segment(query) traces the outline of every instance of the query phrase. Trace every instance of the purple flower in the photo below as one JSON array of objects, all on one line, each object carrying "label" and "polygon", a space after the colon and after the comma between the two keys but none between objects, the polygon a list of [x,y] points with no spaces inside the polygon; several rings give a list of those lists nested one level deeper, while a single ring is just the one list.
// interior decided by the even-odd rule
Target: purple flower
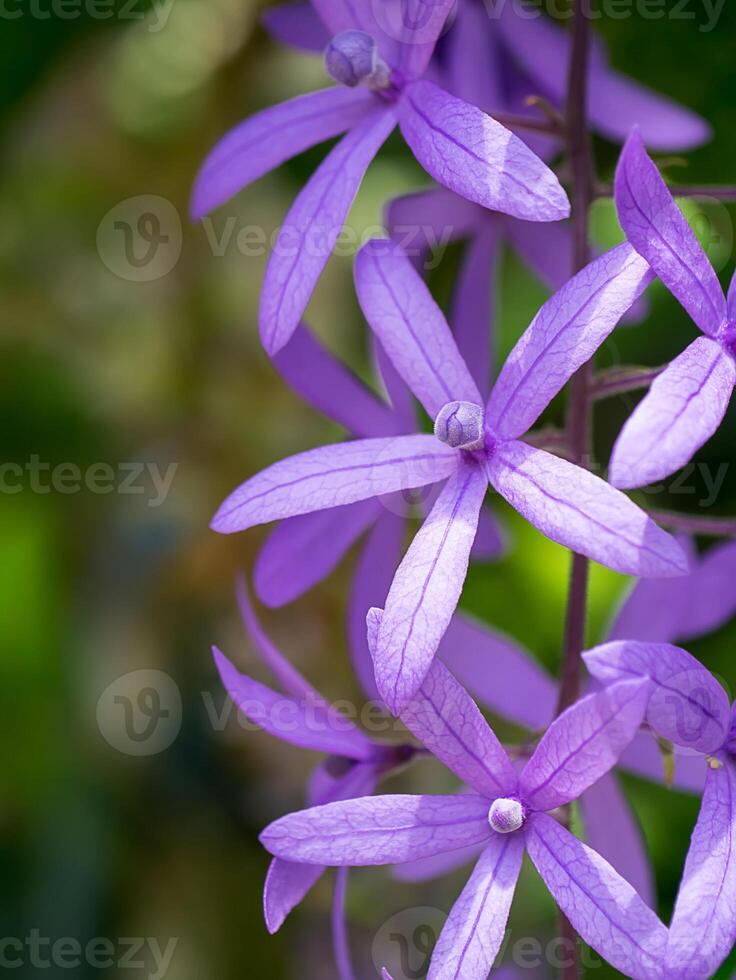
[{"label": "purple flower", "polygon": [[606,644],[584,655],[588,668],[599,680],[616,685],[623,678],[647,678],[652,684],[645,720],[656,734],[690,751],[708,757],[707,775],[699,817],[695,827],[669,931],[666,961],[666,976],[675,980],[705,980],[713,975],[736,941],[736,711],[718,681],[689,653],[671,645],[622,640]]},{"label": "purple flower", "polygon": [[[217,648],[213,648],[214,658],[223,683],[234,703],[252,723],[284,742],[328,754],[327,760],[316,768],[309,782],[308,800],[311,806],[372,794],[381,780],[410,761],[417,751],[414,745],[380,743],[363,734],[346,715],[329,705],[280,652],[263,631],[252,608],[244,582],[239,582],[238,599],[243,619],[254,648],[279,683],[284,693],[279,693],[238,671]],[[324,872],[325,865],[296,863],[275,858],[268,871],[264,891],[264,916],[270,933],[276,932],[292,909],[300,902]],[[333,916],[336,949],[343,976],[351,976],[344,934],[345,927],[343,903],[345,883],[343,872],[336,882]]]},{"label": "purple flower", "polygon": [[[525,848],[558,904],[582,938],[628,977],[661,977],[667,934],[663,925],[633,889],[605,860],[569,832],[548,813],[575,799],[609,770],[639,727],[648,697],[648,680],[625,681],[580,701],[552,723],[520,775],[469,695],[438,660],[434,663],[418,695],[406,707],[401,719],[420,741],[470,788],[470,793],[450,796],[381,796],[330,804],[291,814],[274,822],[261,834],[261,841],[272,854],[286,860],[344,866],[388,864],[435,856],[482,844],[483,850],[437,941],[428,976],[430,980],[485,980],[500,948]],[[377,633],[381,613],[374,609],[369,618],[370,629]]]},{"label": "purple flower", "polygon": [[[680,546],[630,500],[589,472],[519,441],[574,372],[587,361],[650,280],[648,266],[624,243],[586,267],[543,306],[505,363],[485,407],[483,448],[461,449],[442,441],[446,433],[365,439],[312,450],[276,464],[243,484],[225,501],[212,522],[213,529],[227,534],[269,521],[351,503],[408,488],[448,480],[402,562],[389,591],[378,641],[376,680],[381,697],[396,714],[419,687],[460,597],[482,504],[489,482],[509,503],[547,536],[622,573],[659,577],[682,574],[688,569]],[[356,285],[363,311],[395,368],[434,421],[443,417],[449,403],[463,403],[463,414],[481,411],[482,398],[441,312],[406,256],[390,241],[369,242],[356,259]]]},{"label": "purple flower", "polygon": [[[331,572],[349,548],[367,533],[352,580],[348,609],[349,646],[355,671],[370,699],[378,698],[371,658],[366,644],[365,619],[366,609],[384,603],[402,551],[411,504],[398,494],[385,498],[375,498],[285,519],[272,531],[256,561],[253,584],[260,599],[269,607],[278,607],[296,599]],[[387,438],[416,431],[416,419],[411,395],[377,344],[376,365],[392,401],[390,405],[373,394],[360,380],[322,346],[306,328],[301,326],[273,361],[283,378],[309,403],[359,438]],[[504,547],[503,536],[488,508],[483,508],[471,558],[484,561],[498,556]]]},{"label": "purple flower", "polygon": [[640,133],[634,130],[622,152],[616,173],[615,196],[620,221],[630,243],[646,260],[705,335],[694,341],[656,380],[625,425],[615,445],[610,466],[611,483],[622,488],[639,487],[668,476],[691,460],[694,453],[713,435],[724,417],[736,380],[736,275],[726,298],[712,266],[645,149]]},{"label": "purple flower", "polygon": [[[491,13],[486,0],[460,0],[456,18],[441,43],[439,53],[444,85],[453,94],[492,114],[496,111],[529,112],[525,99],[531,95],[542,95],[559,108],[565,106],[569,52],[569,34],[526,4],[523,10],[512,0],[496,3]],[[640,125],[646,144],[654,150],[683,150],[696,147],[711,137],[710,126],[699,116],[611,68],[603,41],[596,38],[591,57],[588,103],[589,123],[601,135],[617,143],[625,140],[633,125]],[[315,52],[323,51],[330,39],[316,13],[317,3],[299,2],[274,6],[264,13],[264,24],[274,38],[299,49]],[[524,138],[543,158],[555,149],[555,141],[536,135]]]},{"label": "purple flower", "polygon": [[[460,612],[455,615],[438,648],[438,656],[480,704],[501,717],[533,732],[545,730],[553,719],[558,699],[558,685],[526,650],[505,634]],[[692,562],[690,574],[676,578],[640,580],[624,601],[608,630],[608,639],[629,638],[661,643],[704,636],[729,620],[736,610],[736,589],[733,584],[736,567],[736,541],[717,546],[700,558],[687,538],[681,541]],[[628,880],[650,906],[654,907],[655,895],[649,860],[639,826],[613,773],[608,773],[582,795],[579,802],[586,840]],[[620,769],[661,784],[665,773],[660,750],[650,733],[640,732],[622,754],[619,763]],[[477,848],[463,853],[400,865],[395,872],[400,880],[421,881],[441,875],[477,857]],[[676,755],[672,786],[686,793],[702,793],[706,773],[699,758],[686,754]]]},{"label": "purple flower", "polygon": [[[261,297],[260,324],[262,343],[271,355],[281,349],[296,328],[335,243],[368,166],[397,123],[417,160],[434,179],[480,205],[534,221],[556,221],[569,215],[569,202],[555,175],[521,140],[479,109],[452,96],[423,76],[454,0],[403,0],[399,3],[354,5],[346,0],[315,0],[315,7],[330,36],[326,65],[341,86],[306,95],[261,112],[237,127],[216,146],[200,172],[193,194],[192,211],[195,218],[202,217],[254,180],[309,147],[348,131],[343,140],[331,151],[297,197],[281,229],[267,268]],[[377,46],[370,56],[367,47],[371,38]]]}]

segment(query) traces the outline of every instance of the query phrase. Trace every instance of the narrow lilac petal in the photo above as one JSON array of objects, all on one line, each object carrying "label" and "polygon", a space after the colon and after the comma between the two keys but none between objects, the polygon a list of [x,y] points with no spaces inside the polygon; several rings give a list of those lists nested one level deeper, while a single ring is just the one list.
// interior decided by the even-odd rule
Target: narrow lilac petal
[{"label": "narrow lilac petal", "polygon": [[[385,4],[376,4],[359,0],[312,0],[312,4],[331,36],[349,30],[360,30],[371,35],[377,42],[382,58],[396,68],[400,57],[400,29],[398,32],[395,16]],[[395,6],[395,0],[391,0],[391,6]]]},{"label": "narrow lilac petal", "polygon": [[556,683],[531,656],[512,639],[489,626],[473,619],[459,612],[453,618],[439,646],[438,655],[458,679],[483,705],[502,717],[532,730],[545,729],[554,716],[558,693]]},{"label": "narrow lilac petal", "polygon": [[602,135],[616,142],[624,142],[634,126],[639,127],[644,143],[653,151],[687,150],[701,145],[710,138],[712,131],[707,122],[700,116],[618,72],[608,65],[596,65],[591,68],[591,83],[589,87],[588,113],[591,125]]},{"label": "narrow lilac petal", "polygon": [[415,435],[391,438],[359,440],[322,447],[292,456],[273,465],[245,482],[226,499],[213,520],[211,527],[221,533],[231,533],[275,520],[352,503],[403,489],[415,488],[444,479],[457,468],[457,452],[441,443],[433,435]]},{"label": "narrow lilac petal", "polygon": [[452,95],[493,115],[493,111],[506,107],[507,103],[505,88],[505,66],[502,59],[497,34],[482,3],[468,2],[458,5],[457,16],[447,37],[443,54],[446,65],[445,76],[447,89]]},{"label": "narrow lilac petal", "polygon": [[341,867],[336,870],[333,897],[331,920],[334,952],[339,980],[355,980],[349,946],[349,940],[345,906],[349,868]]},{"label": "narrow lilac petal", "polygon": [[485,212],[477,205],[442,187],[433,187],[426,190],[412,193],[395,198],[387,206],[385,223],[390,236],[412,260],[421,259],[427,253],[473,233],[485,218]]},{"label": "narrow lilac petal", "polygon": [[462,358],[468,366],[479,390],[485,394],[489,392],[490,386],[495,316],[495,287],[500,256],[501,228],[495,221],[486,221],[467,245],[454,290],[450,320],[457,345]]},{"label": "narrow lilac petal", "polygon": [[685,308],[699,327],[707,334],[715,337],[724,319],[726,306],[722,290],[714,270],[682,213],[672,197],[657,168],[647,154],[640,133],[635,129],[627,141],[619,160],[615,181],[615,198],[620,222],[630,243],[649,263],[657,275]]},{"label": "narrow lilac petal", "polygon": [[310,2],[300,0],[295,3],[285,3],[268,8],[261,14],[261,22],[268,33],[281,43],[305,51],[316,53],[323,52],[330,40],[330,35]]},{"label": "narrow lilac petal", "polygon": [[461,894],[455,903],[439,937],[433,953],[427,980],[486,980],[503,941],[509,913],[521,867],[524,850],[524,835],[511,833],[504,835],[496,834],[486,846]]},{"label": "narrow lilac petal", "polygon": [[570,272],[573,267],[573,240],[569,223],[556,223],[530,224],[509,219],[505,224],[505,229],[514,249],[539,280],[551,290],[559,290],[570,278]]},{"label": "narrow lilac petal", "polygon": [[481,404],[481,397],[469,371],[460,354],[442,312],[432,297],[426,285],[399,246],[389,240],[377,239],[369,242],[358,254],[355,264],[355,280],[359,301],[365,316],[398,372],[433,419],[444,405],[452,401],[466,401]]},{"label": "narrow lilac petal", "polygon": [[[588,113],[591,124],[603,135],[613,140],[623,140],[634,124],[639,124],[646,142],[654,149],[677,150],[692,148],[705,141],[711,133],[708,125],[697,115],[618,73],[608,66],[605,51],[598,42],[593,47],[590,70],[591,78],[588,94]],[[565,103],[569,57],[569,34],[543,16],[529,17],[518,12],[514,3],[501,4],[499,26],[504,42],[531,77],[541,93],[550,96],[559,106]]]},{"label": "narrow lilac petal", "polygon": [[234,703],[252,723],[279,739],[288,743],[313,750],[337,754],[358,760],[371,758],[374,744],[345,716],[319,698],[296,700],[278,693],[236,670],[220,651],[213,647],[213,653],[222,681]]},{"label": "narrow lilac petal", "polygon": [[416,414],[415,403],[411,392],[395,368],[375,334],[371,333],[369,341],[371,347],[373,360],[378,377],[382,383],[386,395],[391,405],[401,433],[410,433],[416,431]]},{"label": "narrow lilac petal", "polygon": [[426,858],[397,865],[392,871],[392,875],[396,880],[409,883],[421,883],[442,877],[477,859],[484,845],[472,844],[474,845],[460,847],[456,850]]},{"label": "narrow lilac petal", "polygon": [[488,508],[481,508],[476,536],[471,553],[471,561],[486,562],[500,558],[507,551],[508,544],[506,532],[495,516]]},{"label": "narrow lilac petal", "polygon": [[366,633],[366,615],[371,607],[383,607],[401,556],[406,526],[405,520],[386,508],[378,518],[361,552],[353,578],[348,607],[348,624],[349,646],[353,667],[363,690],[369,700],[378,700],[380,696],[376,684],[372,658],[368,645]]},{"label": "narrow lilac petal", "polygon": [[326,868],[322,865],[301,864],[274,858],[269,867],[265,883],[263,900],[264,916],[269,933],[273,934],[277,932],[290,912],[300,903],[321,876]]},{"label": "narrow lilac petal", "polygon": [[375,865],[395,863],[442,853],[463,844],[481,843],[493,834],[488,821],[488,800],[472,795],[430,796],[386,795],[333,803],[290,814],[269,825],[260,836],[261,843],[273,855],[300,862],[333,865]]},{"label": "narrow lilac petal", "polygon": [[540,221],[555,221],[569,216],[569,201],[556,176],[519,138],[478,108],[454,97],[429,81],[423,80],[407,86],[399,108],[399,121],[402,133],[418,161],[435,180],[464,197],[485,207],[527,220]]},{"label": "narrow lilac petal", "polygon": [[401,712],[401,720],[417,739],[473,790],[492,799],[511,796],[516,790],[517,776],[506,752],[469,694],[442,663],[436,660],[430,668],[418,692]]},{"label": "narrow lilac petal", "polygon": [[700,637],[715,631],[732,619],[736,613],[736,541],[730,541],[711,548],[702,558],[689,578],[692,590],[692,601],[686,605],[679,626],[679,639],[684,640]]},{"label": "narrow lilac petal", "polygon": [[673,980],[706,980],[714,975],[718,967],[730,952],[736,938],[736,769],[730,757],[717,768],[709,770],[699,816],[692,838],[670,928],[666,965],[667,977]]},{"label": "narrow lilac petal", "polygon": [[562,713],[547,730],[520,776],[519,788],[524,800],[537,810],[550,810],[576,799],[616,764],[622,751],[631,741],[644,718],[650,687],[648,679],[639,678],[621,682],[582,699]]},{"label": "narrow lilac petal", "polygon": [[398,714],[421,685],[458,602],[465,578],[481,505],[487,489],[487,479],[482,469],[472,463],[461,465],[446,485],[400,565],[388,596],[374,651],[376,682],[383,698],[393,713]]},{"label": "narrow lilac petal", "polygon": [[259,320],[262,344],[269,354],[274,355],[286,344],[301,320],[317,282],[333,250],[368,166],[395,126],[396,120],[392,110],[380,106],[360,122],[334,147],[297,196],[280,230],[266,269],[261,297]]},{"label": "narrow lilac petal", "polygon": [[420,77],[426,70],[443,29],[456,4],[456,0],[393,0],[395,2],[381,5],[383,19],[389,35],[399,40],[399,60],[395,66],[406,80]]},{"label": "narrow lilac petal", "polygon": [[309,330],[303,327],[298,329],[289,342],[273,359],[276,368],[289,385],[308,403],[334,421],[343,426],[354,435],[365,438],[399,434],[398,422],[389,406],[375,395],[340,361],[317,341]]},{"label": "narrow lilac petal", "polygon": [[607,640],[630,639],[663,643],[676,641],[680,635],[682,622],[687,618],[694,590],[698,564],[697,553],[692,541],[688,536],[680,535],[678,540],[693,570],[687,575],[666,579],[644,579],[638,581],[621,603],[606,634]]},{"label": "narrow lilac petal", "polygon": [[615,775],[609,772],[579,797],[586,842],[604,858],[631,884],[650,908],[656,907],[656,894],[652,870],[642,833],[635,815]]},{"label": "narrow lilac petal", "polygon": [[329,803],[369,796],[374,793],[380,778],[380,764],[375,761],[362,762],[351,760],[344,756],[332,756],[317,765],[310,776],[308,788],[308,803],[310,807],[319,806]]},{"label": "narrow lilac petal", "polygon": [[642,487],[668,476],[687,464],[698,449],[714,434],[724,417],[736,382],[736,364],[714,340],[700,336],[655,379],[648,392],[625,424],[614,447],[610,465],[610,480],[616,486],[622,488]]},{"label": "narrow lilac petal", "polygon": [[262,661],[276,678],[284,691],[297,700],[321,700],[321,695],[303,676],[279,650],[264,631],[257,617],[249,596],[247,585],[244,577],[239,577],[236,584],[236,595],[241,617],[249,637]]},{"label": "narrow lilac petal", "polygon": [[658,735],[690,750],[707,753],[722,747],[728,732],[730,703],[725,691],[708,670],[686,651],[672,645],[623,640],[607,643],[583,654],[589,672],[599,680],[609,683],[632,677],[648,677],[653,687],[645,719]]},{"label": "narrow lilac petal", "polygon": [[516,441],[500,444],[487,466],[490,482],[509,503],[546,536],[619,572],[648,577],[665,577],[685,574],[687,565],[681,548],[675,539],[663,531],[639,508],[625,496],[591,473],[564,460]]},{"label": "narrow lilac petal", "polygon": [[647,264],[628,243],[623,243],[592,262],[571,279],[544,304],[505,362],[488,402],[487,423],[496,436],[503,439],[516,438],[528,431],[548,404],[581,366],[590,359],[653,278]]},{"label": "narrow lilac petal", "polygon": [[334,87],[298,97],[267,109],[249,118],[229,132],[214,148],[205,161],[196,179],[191,202],[191,212],[194,219],[199,220],[251,183],[286,161],[309,148],[334,137],[350,129],[371,113],[375,106],[375,99],[369,91]]},{"label": "narrow lilac petal", "polygon": [[667,930],[630,884],[615,871],[607,861],[580,841],[547,814],[533,814],[528,820],[527,848],[534,865],[555,899],[579,935],[613,966],[627,976],[651,980],[664,980],[663,963],[667,939]]},{"label": "narrow lilac petal", "polygon": [[736,321],[736,272],[734,272],[730,282],[727,297],[727,316],[730,321]]},{"label": "narrow lilac petal", "polygon": [[[665,782],[665,765],[658,745],[651,732],[639,732],[622,754],[619,761],[619,767],[639,777],[661,784]],[[672,787],[682,792],[699,795],[703,792],[706,772],[705,758],[699,754],[692,755],[676,752],[674,760],[674,772]]]},{"label": "narrow lilac petal", "polygon": [[380,505],[375,501],[365,501],[354,504],[290,518],[280,523],[268,537],[257,558],[254,570],[254,585],[259,598],[269,607],[277,608],[295,600],[329,575],[354,543],[375,521],[380,513]]}]

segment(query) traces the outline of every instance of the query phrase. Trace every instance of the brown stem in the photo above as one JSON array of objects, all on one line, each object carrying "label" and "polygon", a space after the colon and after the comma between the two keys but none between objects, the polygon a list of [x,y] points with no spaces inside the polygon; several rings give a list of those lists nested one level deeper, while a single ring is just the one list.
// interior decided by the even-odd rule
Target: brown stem
[{"label": "brown stem", "polygon": [[596,401],[649,387],[664,369],[663,367],[655,368],[618,367],[603,371],[595,375],[592,383],[590,392],[592,400]]},{"label": "brown stem", "polygon": [[544,118],[536,119],[527,115],[493,111],[492,115],[495,120],[510,129],[520,129],[560,137],[564,137],[564,130],[553,118]]},{"label": "brown stem", "polygon": [[705,517],[654,509],[646,511],[656,522],[672,529],[696,535],[711,536],[736,537],[736,519],[731,518]]}]

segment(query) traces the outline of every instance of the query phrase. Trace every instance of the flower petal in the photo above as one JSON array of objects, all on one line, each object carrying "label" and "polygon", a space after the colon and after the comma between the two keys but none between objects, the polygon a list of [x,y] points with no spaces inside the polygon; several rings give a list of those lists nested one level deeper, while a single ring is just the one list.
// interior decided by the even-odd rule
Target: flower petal
[{"label": "flower petal", "polygon": [[354,670],[362,688],[369,700],[378,700],[380,696],[376,684],[372,657],[368,645],[366,630],[366,616],[371,607],[383,607],[401,556],[406,528],[406,524],[403,518],[385,508],[376,522],[361,552],[354,574],[349,598],[348,621],[349,649]]},{"label": "flower petal", "polygon": [[399,106],[399,122],[402,133],[418,161],[435,180],[464,197],[485,207],[527,220],[540,221],[555,221],[569,216],[569,201],[556,176],[518,137],[479,109],[454,97],[429,81],[424,80],[408,85]]},{"label": "flower petal", "polygon": [[627,243],[623,243],[592,262],[571,279],[544,304],[505,362],[488,402],[487,423],[495,436],[503,439],[516,438],[528,431],[545,408],[578,369],[591,358],[653,278],[647,264]]},{"label": "flower petal", "polygon": [[421,883],[442,877],[477,859],[485,844],[473,844],[430,857],[404,863],[395,866],[392,870],[392,877],[399,881],[410,883]]},{"label": "flower petal", "polygon": [[472,795],[436,796],[386,795],[333,803],[290,814],[270,824],[259,837],[263,846],[274,855],[301,862],[359,866],[396,863],[441,853],[466,844],[481,843],[493,834],[488,821],[488,800]]},{"label": "flower petal", "polygon": [[486,221],[466,247],[454,290],[450,320],[461,357],[468,366],[480,391],[486,394],[490,389],[492,354],[494,347],[495,309],[495,284],[500,258],[501,228],[496,222]]},{"label": "flower petal", "polygon": [[399,423],[390,406],[380,399],[355,375],[318,341],[306,327],[301,327],[295,333],[287,345],[280,350],[273,359],[275,367],[287,382],[305,401],[332,420],[345,427],[351,434],[365,438],[400,434]]},{"label": "flower petal", "polygon": [[573,242],[570,224],[566,222],[535,224],[510,219],[504,222],[505,230],[516,252],[538,279],[552,291],[560,289],[570,278],[570,273],[573,266]]},{"label": "flower petal", "polygon": [[685,613],[680,622],[679,637],[682,641],[703,636],[715,631],[732,619],[736,612],[736,541],[730,541],[711,548],[700,560],[695,570],[689,578],[692,590],[692,601],[684,607]]},{"label": "flower petal", "polygon": [[334,147],[297,196],[279,232],[266,269],[261,297],[259,319],[261,340],[266,351],[273,356],[286,344],[296,329],[309,303],[312,293],[333,250],[368,166],[395,126],[395,117],[390,109],[381,106],[359,123]]},{"label": "flower petal", "polygon": [[485,507],[481,509],[476,536],[471,553],[471,562],[487,562],[501,558],[508,548],[508,541],[506,531],[489,508]]},{"label": "flower petal", "polygon": [[649,980],[663,980],[667,930],[630,884],[623,878],[599,855],[580,841],[547,814],[533,814],[528,820],[527,848],[534,865],[560,907],[580,936],[613,966],[627,976]]},{"label": "flower petal", "polygon": [[277,608],[295,600],[329,575],[354,543],[375,521],[380,513],[380,505],[375,501],[364,501],[355,504],[293,517],[279,523],[267,539],[256,560],[254,571],[254,586],[260,601],[272,608]]},{"label": "flower petal", "polygon": [[205,161],[197,177],[192,195],[191,212],[195,221],[201,219],[251,183],[286,161],[309,148],[347,131],[367,117],[375,107],[375,98],[366,90],[353,90],[339,86],[300,96],[257,113],[234,128],[215,146]]},{"label": "flower petal", "polygon": [[355,980],[349,946],[349,939],[345,905],[349,870],[347,867],[341,867],[336,870],[335,878],[331,916],[333,947],[338,976],[339,980]]},{"label": "flower petal", "polygon": [[[665,782],[665,763],[659,746],[652,733],[642,731],[636,735],[630,744],[622,753],[619,762],[619,768],[631,773],[641,778],[661,784]],[[676,752],[674,758],[674,771],[672,781],[672,788],[689,794],[702,795],[706,772],[705,758],[699,754],[693,755]]]},{"label": "flower petal", "polygon": [[399,56],[398,63],[394,65],[401,73],[406,80],[420,77],[428,66],[438,40],[445,25],[456,4],[456,0],[390,0],[380,5],[382,22],[387,33],[399,41]]},{"label": "flower petal", "polygon": [[650,908],[656,907],[656,894],[652,870],[643,836],[635,815],[614,773],[607,773],[579,797],[586,842],[604,858],[631,884]]},{"label": "flower petal", "polygon": [[513,507],[548,537],[619,572],[641,576],[664,577],[685,574],[688,565],[677,541],[659,528],[645,513],[622,494],[591,473],[564,460],[521,443],[513,441],[501,444],[487,464],[489,481]]},{"label": "flower petal", "polygon": [[374,745],[345,715],[340,713],[321,698],[305,698],[297,700],[274,691],[238,671],[217,648],[213,648],[214,658],[223,683],[236,706],[254,724],[280,740],[301,747],[360,760],[371,759]]},{"label": "flower petal", "polygon": [[482,404],[481,397],[469,371],[460,354],[441,310],[432,297],[426,285],[398,245],[388,240],[377,239],[369,242],[358,254],[355,264],[355,282],[360,304],[366,318],[398,372],[433,419],[444,405],[455,400]]},{"label": "flower petal", "polygon": [[502,943],[524,852],[524,835],[511,833],[506,835],[495,834],[486,846],[461,894],[455,903],[441,932],[433,953],[427,980],[486,980]]},{"label": "flower petal", "polygon": [[725,691],[708,670],[686,651],[668,644],[645,643],[636,641],[615,641],[586,652],[583,657],[590,673],[605,683],[617,682],[624,678],[646,677],[651,680],[653,687],[645,719],[658,735],[692,751],[707,753],[715,751],[722,746],[728,734],[730,703]]},{"label": "flower petal", "polygon": [[470,696],[440,661],[435,659],[417,693],[400,713],[401,720],[420,742],[473,790],[492,799],[509,796],[516,790],[517,776],[505,750]]},{"label": "flower petal", "polygon": [[698,449],[714,434],[724,417],[736,382],[736,365],[715,341],[700,336],[655,379],[648,392],[625,424],[614,447],[610,465],[611,484],[623,489],[644,486],[668,476],[687,464]]},{"label": "flower petal", "polygon": [[270,639],[263,629],[257,617],[249,596],[247,585],[244,577],[239,577],[236,584],[236,595],[242,620],[251,641],[259,657],[278,681],[284,691],[296,700],[321,700],[321,695],[302,675],[281,652]]},{"label": "flower petal", "polygon": [[647,154],[640,132],[634,130],[627,141],[618,163],[615,181],[615,199],[620,222],[630,243],[649,263],[657,275],[680,302],[703,332],[712,336],[717,334],[726,313],[726,304],[720,284],[712,266],[654,164]]},{"label": "flower petal", "polygon": [[278,931],[288,915],[303,899],[324,872],[326,866],[294,863],[274,857],[269,867],[266,878],[263,898],[264,916],[269,933],[274,934]]},{"label": "flower petal", "polygon": [[557,687],[554,681],[530,655],[512,639],[499,631],[462,613],[457,613],[453,618],[438,648],[438,655],[463,685],[486,707],[503,718],[533,730],[546,728],[554,716],[557,699]]},{"label": "flower petal", "polygon": [[442,187],[432,187],[428,189],[400,196],[390,201],[386,208],[385,223],[388,233],[414,263],[424,257],[426,253],[445,246],[454,241],[472,234],[486,217],[484,210],[475,204]]},{"label": "flower petal", "polygon": [[384,700],[394,714],[398,714],[420,687],[458,602],[465,578],[481,505],[487,489],[487,480],[482,469],[474,464],[462,464],[449,480],[399,566],[388,596],[374,651],[376,682]]},{"label": "flower petal", "polygon": [[457,451],[442,444],[433,435],[414,435],[392,438],[359,440],[322,447],[292,456],[273,465],[245,482],[226,499],[213,520],[211,528],[222,533],[231,533],[275,520],[343,505],[404,489],[419,487],[444,479],[457,468]]},{"label": "flower petal", "polygon": [[360,30],[371,35],[377,42],[381,55],[391,66],[396,67],[399,60],[400,42],[396,32],[394,20],[388,20],[384,11],[384,5],[360,2],[353,0],[312,0],[312,4],[331,36],[350,30]]},{"label": "flower petal", "polygon": [[261,22],[269,35],[283,44],[305,51],[316,53],[322,53],[330,41],[330,35],[310,2],[300,0],[296,3],[288,2],[267,8],[261,15]]},{"label": "flower petal", "polygon": [[614,766],[624,748],[631,742],[644,717],[650,689],[649,680],[639,678],[621,682],[582,699],[561,714],[545,733],[521,775],[519,785],[522,796],[535,810],[550,810],[576,799]]},{"label": "flower petal", "polygon": [[731,759],[726,759],[719,768],[709,770],[699,816],[692,838],[670,928],[666,962],[667,976],[673,980],[706,980],[714,975],[722,961],[729,954],[736,939],[736,770]]}]

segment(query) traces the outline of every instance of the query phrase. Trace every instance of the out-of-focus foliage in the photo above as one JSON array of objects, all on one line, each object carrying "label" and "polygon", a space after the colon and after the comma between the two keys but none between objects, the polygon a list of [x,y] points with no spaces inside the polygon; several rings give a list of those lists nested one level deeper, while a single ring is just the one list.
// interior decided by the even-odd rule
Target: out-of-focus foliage
[{"label": "out-of-focus foliage", "polygon": [[[268,938],[260,913],[260,886],[268,861],[255,839],[261,825],[300,804],[308,755],[220,720],[224,696],[208,655],[213,640],[243,666],[255,664],[234,613],[233,576],[252,565],[263,531],[223,540],[206,527],[219,499],[244,477],[281,456],[341,436],[283,386],[258,344],[255,316],[265,257],[260,235],[269,237],[323,150],[308,153],[243,193],[202,227],[187,221],[187,197],[194,172],[212,143],[238,119],[256,109],[325,82],[318,60],[276,48],[257,25],[260,4],[245,0],[170,0],[165,4],[68,5],[38,1],[35,14],[7,3],[0,34],[2,158],[0,180],[1,460],[22,466],[18,493],[3,484],[0,512],[1,728],[3,788],[0,798],[0,913],[4,936],[104,937],[178,938],[168,980],[331,977],[328,922],[329,878],[323,881],[277,940]],[[736,11],[729,3],[711,33],[698,30],[703,19],[601,19],[616,65],[701,112],[715,125],[714,143],[667,167],[677,183],[734,181],[733,58]],[[514,546],[500,565],[473,567],[461,604],[522,640],[552,671],[558,669],[569,557],[496,502]],[[334,698],[358,697],[346,658],[344,624],[348,560],[327,582],[283,612],[263,615],[274,637],[324,691]],[[169,748],[145,758],[124,753],[103,736],[106,688],[119,677],[138,670],[160,670],[173,677],[182,699],[182,726]],[[132,281],[130,268],[106,251],[116,232],[112,208],[145,194],[165,199],[181,218],[181,253],[170,272],[151,281]],[[463,880],[462,872],[423,888],[389,884],[388,871],[367,869],[354,874],[349,902],[361,979],[372,976],[371,937],[394,912],[416,905],[448,909]],[[662,915],[669,915],[698,802],[631,780],[627,783],[655,861]],[[310,321],[335,351],[368,378],[364,331],[352,290],[350,255],[332,261],[310,308]],[[693,335],[684,313],[670,296],[655,286],[646,324],[618,330],[600,354],[600,364],[664,362]],[[686,480],[651,499],[656,506],[702,512],[712,478],[726,474],[710,513],[736,514],[733,414]],[[350,219],[357,232],[379,225],[383,201],[426,180],[395,138],[372,168]],[[499,351],[507,352],[546,294],[511,256],[505,256],[499,292]],[[555,935],[555,912],[529,868],[512,919],[512,938]],[[734,211],[708,204],[699,227],[719,258],[724,278],[733,266]],[[594,569],[589,636],[597,640],[625,583],[618,575]],[[692,648],[728,685],[736,684],[733,625]],[[99,463],[116,472],[113,492],[43,488],[68,463],[85,475]],[[597,451],[603,460],[633,401],[625,398],[597,410]],[[458,255],[452,250],[431,278],[436,294],[446,301]],[[618,234],[611,210],[601,203],[593,216],[597,235],[611,244]],[[136,482],[142,492],[123,492],[120,466],[150,464]],[[402,777],[401,786],[423,789],[435,775],[422,764]],[[602,179],[610,178],[617,148],[597,144]],[[151,475],[177,467],[163,501]],[[102,970],[87,964],[74,971],[75,978],[99,976]]]}]

